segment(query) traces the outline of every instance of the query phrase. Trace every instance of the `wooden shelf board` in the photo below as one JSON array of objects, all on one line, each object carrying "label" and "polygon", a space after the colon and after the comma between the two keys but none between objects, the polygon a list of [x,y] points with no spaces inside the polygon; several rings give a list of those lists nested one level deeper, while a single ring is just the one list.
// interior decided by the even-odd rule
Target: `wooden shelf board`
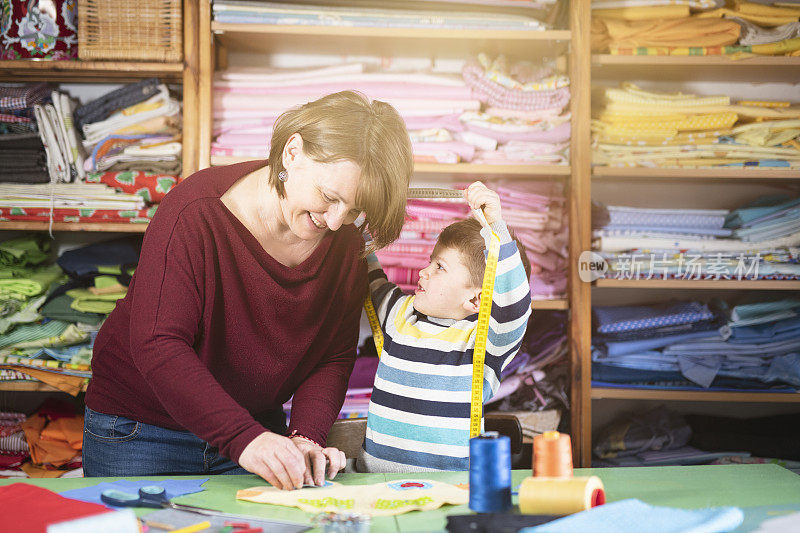
[{"label": "wooden shelf board", "polygon": [[183,63],[133,62],[107,61],[38,61],[16,60],[0,60],[0,77],[5,79],[10,78],[38,79],[45,80],[55,79],[62,80],[98,80],[111,78],[122,79],[143,78],[153,76],[158,76],[172,78],[181,78],[184,67]]},{"label": "wooden shelf board", "polygon": [[800,403],[800,393],[752,392],[689,391],[658,389],[632,389],[592,387],[591,396],[593,400],[606,399],[646,400],[663,401],[695,401],[718,402],[729,402]]},{"label": "wooden shelf board", "polygon": [[653,179],[665,178],[674,179],[687,179],[700,181],[711,178],[718,179],[779,179],[796,180],[800,179],[800,170],[757,168],[709,168],[687,169],[658,169],[638,167],[613,167],[597,166],[592,169],[593,178],[630,178]]},{"label": "wooden shelf board", "polygon": [[528,41],[536,41],[569,40],[572,33],[568,30],[529,31],[523,30],[470,30],[448,29],[359,27],[291,25],[249,24],[211,22],[212,31],[216,33],[245,34],[261,34],[327,36],[366,37],[379,37],[389,39],[401,38],[448,39],[481,40],[481,39],[511,41],[519,40]]},{"label": "wooden shelf board", "polygon": [[595,282],[596,287],[610,288],[655,289],[723,289],[746,290],[800,290],[800,281],[768,280],[664,280],[657,279],[647,280],[630,280],[600,279]]},{"label": "wooden shelf board", "polygon": [[723,55],[709,56],[647,56],[627,55],[593,54],[592,59],[592,66],[647,66],[654,67],[673,66],[704,67],[715,66],[739,68],[771,66],[782,67],[800,66],[800,57],[784,56],[756,56],[735,60],[728,56]]},{"label": "wooden shelf board", "polygon": [[569,309],[569,304],[568,300],[564,299],[560,299],[556,300],[534,300],[532,303],[532,309],[537,310],[565,310]]},{"label": "wooden shelf board", "polygon": [[[498,165],[462,163],[452,164],[419,163],[414,165],[414,171],[419,173],[440,174],[454,174],[477,175],[484,174],[514,176],[569,176],[571,172],[570,166],[560,165]],[[228,165],[256,159],[252,157],[220,156],[212,156],[211,161],[212,166]]]},{"label": "wooden shelf board", "polygon": [[[147,227],[147,223],[102,223],[80,222],[73,223],[67,222],[54,222],[52,226],[53,231],[68,231],[75,232],[79,231],[94,232],[114,232],[137,233],[143,233]],[[50,228],[49,222],[23,221],[0,221],[0,230],[46,231]]]},{"label": "wooden shelf board", "polygon": [[[0,381],[0,392],[22,391],[23,392],[61,392],[60,390],[40,381]],[[85,392],[86,385],[82,388]]]}]

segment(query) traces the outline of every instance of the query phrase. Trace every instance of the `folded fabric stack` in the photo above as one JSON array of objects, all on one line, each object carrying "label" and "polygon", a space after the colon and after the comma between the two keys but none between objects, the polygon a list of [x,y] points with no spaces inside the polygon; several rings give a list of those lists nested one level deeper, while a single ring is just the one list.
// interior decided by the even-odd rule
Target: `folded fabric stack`
[{"label": "folded fabric stack", "polygon": [[22,464],[30,458],[29,448],[23,431],[22,424],[26,421],[27,417],[22,413],[14,412],[0,412],[0,478],[5,477],[28,477],[21,469]]},{"label": "folded fabric stack", "polygon": [[21,468],[29,477],[60,477],[69,471],[80,469],[82,465],[83,416],[75,414],[75,409],[71,404],[50,398],[45,401],[34,414],[30,416],[21,424],[29,450],[31,462],[22,463]]},{"label": "folded fabric stack", "polygon": [[797,2],[729,0],[727,8],[721,0],[600,0],[592,3],[592,49],[617,55],[734,55],[738,57],[749,55],[800,55],[800,5],[788,5]]},{"label": "folded fabric stack", "polygon": [[617,279],[682,279],[795,280],[800,278],[800,228],[796,222],[800,198],[770,197],[760,199],[731,213],[726,210],[672,209],[655,209],[596,205],[593,215],[595,244],[594,248],[608,263],[607,277]]},{"label": "folded fabric stack", "polygon": [[53,183],[64,183],[77,181],[85,177],[84,164],[84,151],[80,141],[79,134],[73,122],[73,114],[76,104],[68,95],[52,90],[49,102],[35,105],[34,112],[40,137],[45,149],[49,181]]},{"label": "folded fabric stack", "polygon": [[537,182],[529,181],[502,181],[492,187],[498,192],[503,208],[503,217],[509,227],[525,248],[531,267],[530,283],[533,300],[542,300],[563,298],[566,294],[567,284],[567,263],[568,221],[563,186],[560,182],[550,181]]},{"label": "folded fabric stack", "polygon": [[114,308],[118,300],[124,297],[139,255],[140,237],[132,236],[94,244],[63,252],[55,265],[47,264],[49,242],[38,234],[0,243],[0,369],[15,372],[1,377],[5,379],[19,379],[21,375],[39,380],[70,394],[77,395],[91,376],[90,366],[94,339],[103,321]]},{"label": "folded fabric stack", "polygon": [[631,166],[673,168],[695,168],[729,166],[800,168],[800,107],[787,102],[741,101],[733,105],[729,97],[724,95],[700,96],[689,94],[646,91],[631,83],[623,83],[621,88],[607,88],[604,93],[605,105],[592,124],[593,140],[596,147],[593,156],[593,164],[604,166]]},{"label": "folded fabric stack", "polygon": [[800,389],[800,299],[788,299],[779,301],[765,301],[734,307],[730,313],[724,303],[707,304],[700,302],[670,302],[654,305],[626,306],[597,306],[593,308],[595,323],[592,352],[594,385],[626,385],[689,388],[739,389]]},{"label": "folded fabric stack", "polygon": [[21,378],[39,380],[76,395],[82,388],[90,374],[87,357],[73,359],[53,356],[63,352],[70,353],[91,339],[91,327],[71,321],[49,317],[45,311],[47,298],[52,286],[57,285],[65,278],[62,270],[49,262],[49,241],[37,234],[0,242],[0,367],[4,372],[3,379],[13,380]]},{"label": "folded fabric stack", "polygon": [[[301,5],[260,0],[218,0],[213,3],[213,16],[215,21],[226,23],[331,26],[377,28],[400,28],[502,30],[545,30],[547,26],[532,16],[555,4],[555,0],[541,0],[533,2],[517,2],[462,0],[455,5],[443,0],[423,2],[415,2],[416,6],[424,9],[401,9],[408,6],[406,2],[381,2],[382,8],[371,7],[355,1],[349,6],[335,5]],[[487,9],[483,6],[506,8],[511,5],[520,7],[511,12],[501,9]],[[433,10],[429,7],[448,7],[450,10]]]},{"label": "folded fabric stack", "polygon": [[503,55],[492,59],[484,54],[479,54],[476,60],[467,61],[462,71],[465,82],[484,105],[484,110],[464,113],[460,118],[466,130],[458,135],[460,140],[474,145],[477,151],[471,162],[493,164],[568,164],[568,148],[570,136],[570,112],[564,112],[570,101],[569,78],[555,72],[551,65],[535,65],[529,62],[509,62]]},{"label": "folded fabric stack", "polygon": [[50,91],[46,83],[24,85],[16,84],[0,84],[0,182],[35,183],[45,183],[49,181],[45,150],[38,132],[34,107],[44,103],[50,98]]},{"label": "folded fabric stack", "polygon": [[402,63],[388,69],[374,68],[364,62],[303,69],[228,69],[218,75],[215,84],[213,155],[265,158],[268,153],[273,124],[279,115],[289,108],[301,105],[331,93],[350,89],[359,91],[371,98],[385,101],[394,106],[406,121],[411,134],[416,159],[448,162],[469,161],[474,153],[473,145],[453,139],[453,132],[464,130],[457,117],[465,111],[478,110],[480,105],[462,79],[454,74],[429,74],[420,71],[409,72],[406,67],[427,69],[433,66],[427,59],[418,62]]},{"label": "folded fabric stack", "polygon": [[88,154],[83,168],[88,172],[137,170],[178,176],[181,171],[180,114],[180,103],[169,95],[168,88],[155,77],[124,86],[78,108],[74,114],[76,123],[84,137],[83,145]]},{"label": "folded fabric stack", "polygon": [[487,405],[487,410],[504,412],[556,410],[562,414],[569,410],[569,384],[570,380],[567,333],[568,323],[566,311],[535,311],[534,316],[529,323],[525,338],[518,354],[502,371],[500,388],[497,393]]},{"label": "folded fabric stack", "polygon": [[155,211],[155,206],[147,206],[141,195],[120,193],[113,188],[101,183],[69,183],[36,185],[0,183],[0,220],[25,221],[80,222],[118,222],[133,223],[148,222]]}]

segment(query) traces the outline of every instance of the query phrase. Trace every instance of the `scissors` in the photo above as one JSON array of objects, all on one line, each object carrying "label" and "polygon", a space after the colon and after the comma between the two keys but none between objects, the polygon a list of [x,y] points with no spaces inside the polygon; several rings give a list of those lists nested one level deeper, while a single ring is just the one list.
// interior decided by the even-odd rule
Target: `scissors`
[{"label": "scissors", "polygon": [[[208,516],[214,516],[226,518],[254,520],[265,520],[257,517],[227,513],[211,509],[182,504],[174,503],[167,498],[165,489],[157,485],[148,485],[140,488],[137,495],[114,489],[104,490],[101,494],[101,500],[107,504],[119,507],[134,507],[167,508],[190,512]],[[289,522],[274,520],[269,520],[277,524],[284,524],[299,525]]]}]

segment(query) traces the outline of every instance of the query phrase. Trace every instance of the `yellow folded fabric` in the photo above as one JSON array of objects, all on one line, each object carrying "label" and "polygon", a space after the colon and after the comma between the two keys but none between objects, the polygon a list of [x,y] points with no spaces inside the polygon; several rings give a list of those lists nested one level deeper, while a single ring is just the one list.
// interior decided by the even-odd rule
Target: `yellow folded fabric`
[{"label": "yellow folded fabric", "polygon": [[608,19],[634,21],[638,20],[659,19],[663,20],[681,18],[686,18],[691,15],[689,7],[685,5],[667,5],[663,6],[631,7],[608,9],[592,9],[592,17]]},{"label": "yellow folded fabric", "polygon": [[753,54],[766,55],[778,55],[793,54],[796,52],[800,52],[800,38],[794,38],[776,42],[750,46]]},{"label": "yellow folded fabric", "polygon": [[775,27],[794,22],[798,20],[798,15],[771,16],[745,13],[726,8],[720,8],[715,10],[699,13],[694,16],[700,19],[707,19],[727,17],[738,17],[764,27]]},{"label": "yellow folded fabric", "polygon": [[655,117],[643,117],[631,120],[626,119],[618,120],[614,117],[604,118],[601,114],[601,120],[605,120],[609,127],[605,130],[610,133],[628,130],[632,132],[641,131],[685,131],[710,130],[722,128],[731,128],[736,122],[738,118],[737,114],[732,112],[722,112],[709,114],[687,115],[675,117],[671,115],[667,118],[661,116]]},{"label": "yellow folded fabric", "polygon": [[776,7],[768,5],[738,0],[734,0],[734,9],[738,12],[750,15],[763,16],[786,17],[800,17],[800,6],[788,7]]},{"label": "yellow folded fabric", "polygon": [[686,18],[667,20],[624,21],[609,19],[593,19],[592,24],[592,49],[597,50],[605,50],[611,44],[627,47],[651,47],[668,46],[683,47],[721,46],[732,45],[738,41],[741,29],[740,25],[734,21],[723,19],[719,16],[715,18],[698,18],[694,16]]}]

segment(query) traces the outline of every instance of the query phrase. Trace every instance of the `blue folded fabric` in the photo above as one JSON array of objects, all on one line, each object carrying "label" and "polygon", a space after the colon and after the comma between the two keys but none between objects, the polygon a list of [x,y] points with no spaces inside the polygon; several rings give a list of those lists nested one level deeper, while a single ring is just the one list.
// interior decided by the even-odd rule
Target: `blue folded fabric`
[{"label": "blue folded fabric", "polygon": [[660,348],[692,339],[697,339],[704,338],[724,341],[723,337],[717,332],[711,331],[698,331],[696,332],[686,333],[648,339],[608,342],[605,343],[605,352],[609,355],[622,355]]},{"label": "blue folded fabric", "polygon": [[594,306],[593,311],[597,326],[597,331],[604,334],[652,329],[660,327],[688,324],[714,318],[714,315],[707,305],[699,302],[669,302],[664,304],[654,305],[620,306]]},{"label": "blue folded fabric", "polygon": [[644,531],[651,533],[719,533],[731,531],[739,526],[743,522],[744,516],[742,510],[736,507],[725,507],[691,510],[652,506],[636,499],[629,499],[596,507],[543,525],[522,529],[522,533],[583,533],[640,533]]},{"label": "blue folded fabric", "polygon": [[104,482],[93,486],[69,490],[59,493],[64,497],[82,501],[104,505],[112,510],[116,507],[107,505],[100,499],[103,491],[113,489],[132,494],[137,495],[139,488],[150,485],[157,485],[164,488],[168,499],[203,491],[202,485],[210,478],[203,479],[174,479],[160,480],[156,482],[150,481],[137,481],[121,480],[110,482]]},{"label": "blue folded fabric", "polygon": [[72,278],[90,278],[100,273],[104,267],[121,266],[124,272],[127,266],[138,264],[141,242],[141,238],[134,236],[128,236],[96,243],[79,248],[66,251],[61,254],[57,260],[58,265]]}]

